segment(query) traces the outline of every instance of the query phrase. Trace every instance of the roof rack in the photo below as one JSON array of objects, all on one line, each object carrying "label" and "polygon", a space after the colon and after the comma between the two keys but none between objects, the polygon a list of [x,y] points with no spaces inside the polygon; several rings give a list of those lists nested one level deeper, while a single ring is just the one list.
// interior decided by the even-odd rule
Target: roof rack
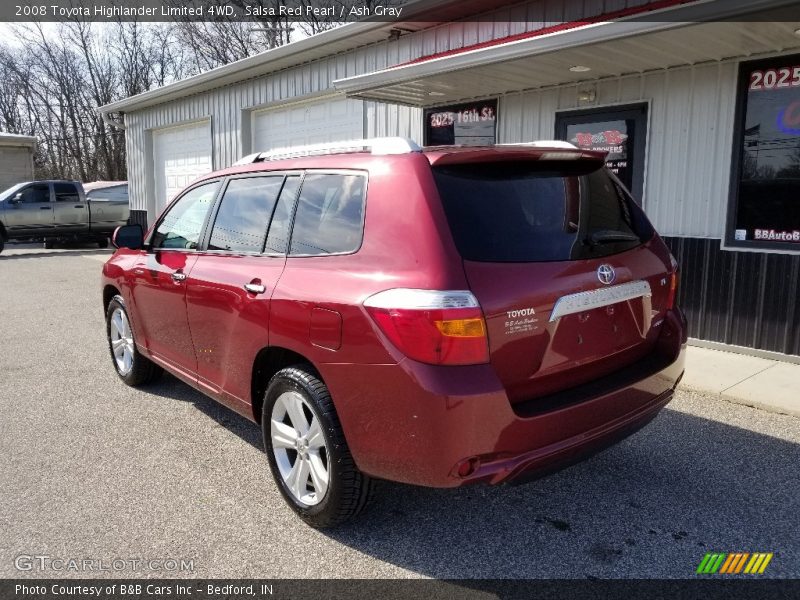
[{"label": "roof rack", "polygon": [[382,137],[380,138],[362,139],[309,145],[285,148],[251,154],[234,163],[233,166],[240,166],[257,162],[307,156],[322,155],[353,152],[369,152],[374,155],[389,155],[404,154],[423,151],[413,140],[401,137]]},{"label": "roof rack", "polygon": [[498,146],[521,146],[539,148],[549,148],[553,149],[555,148],[576,150],[580,149],[577,146],[569,142],[561,140],[543,140],[541,141],[514,143],[509,143],[495,144]]}]

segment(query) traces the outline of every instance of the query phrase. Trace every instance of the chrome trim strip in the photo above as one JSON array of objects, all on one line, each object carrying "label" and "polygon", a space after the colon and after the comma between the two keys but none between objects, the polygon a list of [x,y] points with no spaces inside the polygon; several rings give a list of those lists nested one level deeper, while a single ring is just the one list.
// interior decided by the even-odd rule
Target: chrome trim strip
[{"label": "chrome trim strip", "polygon": [[553,308],[549,321],[554,322],[561,317],[623,302],[642,297],[648,298],[653,295],[648,281],[640,280],[623,284],[567,295],[558,299]]}]

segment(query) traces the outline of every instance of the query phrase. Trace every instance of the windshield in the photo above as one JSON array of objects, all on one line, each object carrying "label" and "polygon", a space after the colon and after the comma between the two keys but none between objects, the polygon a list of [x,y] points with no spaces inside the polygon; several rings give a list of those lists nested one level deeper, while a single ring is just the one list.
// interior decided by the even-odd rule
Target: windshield
[{"label": "windshield", "polygon": [[27,181],[22,183],[16,184],[0,193],[0,200],[4,200],[13,195],[17,191],[26,185],[27,185]]},{"label": "windshield", "polygon": [[526,162],[470,164],[434,168],[434,175],[452,233],[463,259],[486,262],[534,262],[576,260],[598,258],[629,250],[650,239],[654,233],[642,211],[602,165],[591,161],[568,163],[561,161],[546,164]]}]

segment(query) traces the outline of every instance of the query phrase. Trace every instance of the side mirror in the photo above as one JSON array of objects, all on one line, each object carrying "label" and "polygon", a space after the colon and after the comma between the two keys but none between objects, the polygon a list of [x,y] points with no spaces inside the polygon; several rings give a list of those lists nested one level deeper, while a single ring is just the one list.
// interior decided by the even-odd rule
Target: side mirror
[{"label": "side mirror", "polygon": [[117,227],[112,235],[111,240],[112,245],[116,248],[126,248],[134,250],[138,250],[142,248],[144,244],[144,235],[143,228],[138,224],[134,224]]},{"label": "side mirror", "polygon": [[15,204],[19,203],[22,197],[22,193],[18,192],[11,198],[7,201],[11,204]]}]

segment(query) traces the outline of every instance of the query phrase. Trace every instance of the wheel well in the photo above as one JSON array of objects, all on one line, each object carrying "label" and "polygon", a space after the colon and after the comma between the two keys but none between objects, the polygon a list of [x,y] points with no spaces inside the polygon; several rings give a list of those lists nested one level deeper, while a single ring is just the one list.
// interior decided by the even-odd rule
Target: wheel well
[{"label": "wheel well", "polygon": [[104,312],[106,312],[111,301],[114,297],[120,293],[114,286],[110,285],[106,285],[103,290],[103,306]]},{"label": "wheel well", "polygon": [[253,415],[255,421],[260,424],[261,420],[264,395],[270,380],[277,372],[288,366],[305,363],[312,367],[314,374],[318,375],[311,362],[305,357],[293,351],[279,347],[268,347],[261,350],[256,357],[253,366],[251,380],[251,395]]}]

